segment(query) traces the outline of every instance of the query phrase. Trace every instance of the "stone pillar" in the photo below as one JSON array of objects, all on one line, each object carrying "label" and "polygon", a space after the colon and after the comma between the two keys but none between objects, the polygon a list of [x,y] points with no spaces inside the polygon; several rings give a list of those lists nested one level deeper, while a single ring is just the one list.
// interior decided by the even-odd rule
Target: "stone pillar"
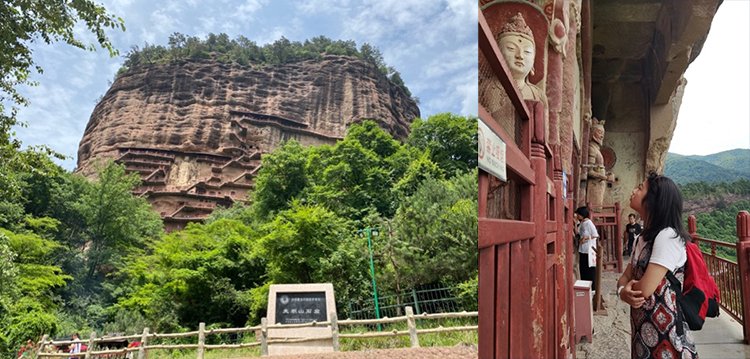
[{"label": "stone pillar", "polygon": [[663,173],[664,165],[675,127],[685,88],[687,82],[683,76],[668,101],[663,105],[653,105],[650,110],[650,127],[649,144],[646,161],[646,174],[650,171],[655,171],[658,173]]}]

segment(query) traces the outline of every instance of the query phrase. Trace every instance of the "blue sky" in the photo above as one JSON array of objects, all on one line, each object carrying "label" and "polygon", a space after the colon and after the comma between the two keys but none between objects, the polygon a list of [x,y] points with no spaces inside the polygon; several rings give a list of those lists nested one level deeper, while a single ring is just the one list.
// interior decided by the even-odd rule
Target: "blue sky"
[{"label": "blue sky", "polygon": [[[181,1],[107,0],[102,3],[111,11],[125,20],[127,31],[109,31],[115,46],[124,54],[133,46],[141,46],[145,43],[166,44],[169,34],[176,32],[203,37],[209,33],[227,33],[232,39],[240,34],[262,45],[284,37],[294,41],[301,41],[321,34],[333,39],[355,40],[358,45],[367,42],[379,48],[388,64],[396,68],[413,94],[420,98],[422,118],[442,111],[474,116],[477,112],[477,7],[476,2],[467,0],[305,0],[291,1],[249,0]],[[750,0],[725,0],[720,7],[701,53],[684,74],[688,81],[669,152],[704,155],[736,148],[750,148]],[[59,163],[69,170],[75,167],[78,144],[96,101],[108,88],[124,58],[110,58],[105,50],[88,52],[62,44],[34,45],[34,60],[44,68],[44,73],[32,76],[40,86],[19,89],[32,103],[19,111],[19,118],[29,124],[27,128],[16,128],[16,133],[26,146],[45,144],[70,158]],[[96,41],[82,26],[76,31],[88,44]]]},{"label": "blue sky", "polygon": [[[261,45],[272,42],[283,36],[293,41],[302,41],[321,34],[333,39],[354,40],[359,45],[366,42],[380,49],[387,64],[396,68],[413,94],[420,99],[420,110],[423,118],[443,111],[472,116],[477,113],[477,3],[469,0],[308,0],[290,1],[250,0],[222,0],[210,1],[188,0],[149,1],[143,0],[103,0],[103,4],[109,11],[125,19],[126,32],[108,31],[113,43],[124,55],[131,47],[145,44],[166,44],[169,35],[175,32],[202,37],[210,33],[226,33],[232,38],[242,35]],[[123,61],[122,57],[110,58],[104,49],[88,52],[62,44],[42,44],[33,45],[35,61],[44,68],[44,73],[32,76],[39,86],[21,88],[20,92],[30,100],[29,107],[20,109],[18,118],[29,126],[14,129],[25,146],[45,144],[70,158],[59,163],[68,170],[74,169],[79,141],[98,98],[105,93]],[[75,32],[87,43],[94,43],[95,39],[80,25]]]}]

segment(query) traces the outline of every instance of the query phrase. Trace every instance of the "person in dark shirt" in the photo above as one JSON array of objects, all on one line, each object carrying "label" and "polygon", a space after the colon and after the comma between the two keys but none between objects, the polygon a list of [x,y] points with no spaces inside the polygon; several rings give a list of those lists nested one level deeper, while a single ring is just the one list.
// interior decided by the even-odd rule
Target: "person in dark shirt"
[{"label": "person in dark shirt", "polygon": [[632,213],[628,215],[628,219],[629,223],[625,226],[625,236],[627,236],[627,247],[624,251],[623,256],[630,256],[635,238],[637,236],[641,234],[642,228],[640,224],[636,222],[636,215]]}]

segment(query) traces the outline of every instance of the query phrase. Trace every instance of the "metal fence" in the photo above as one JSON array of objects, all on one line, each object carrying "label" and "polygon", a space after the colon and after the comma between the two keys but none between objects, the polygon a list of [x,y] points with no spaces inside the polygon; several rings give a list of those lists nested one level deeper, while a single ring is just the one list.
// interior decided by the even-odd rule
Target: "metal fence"
[{"label": "metal fence", "polygon": [[[460,288],[454,287],[445,287],[435,286],[418,289],[414,289],[395,294],[383,295],[378,296],[379,309],[380,309],[379,317],[396,317],[403,316],[405,312],[405,307],[409,306],[413,308],[416,315],[424,313],[444,313],[474,310],[476,309],[464,304],[462,299],[457,294]],[[378,317],[375,312],[374,298],[368,298],[350,301],[347,307],[349,318],[354,319],[366,319]]]}]

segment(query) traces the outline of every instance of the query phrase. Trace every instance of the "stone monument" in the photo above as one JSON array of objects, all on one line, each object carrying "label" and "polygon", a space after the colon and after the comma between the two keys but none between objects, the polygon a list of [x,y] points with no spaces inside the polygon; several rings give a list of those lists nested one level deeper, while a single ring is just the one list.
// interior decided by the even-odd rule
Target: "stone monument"
[{"label": "stone monument", "polygon": [[[332,321],[332,314],[336,314],[336,308],[332,283],[314,283],[312,284],[275,284],[270,286],[267,317],[269,325],[286,324],[297,324]],[[268,328],[268,341],[285,338],[295,339],[302,338],[328,338],[297,343],[285,343],[269,344],[268,349],[269,356],[278,355],[333,352],[333,344],[331,336],[331,326],[323,327],[283,328]]]}]

